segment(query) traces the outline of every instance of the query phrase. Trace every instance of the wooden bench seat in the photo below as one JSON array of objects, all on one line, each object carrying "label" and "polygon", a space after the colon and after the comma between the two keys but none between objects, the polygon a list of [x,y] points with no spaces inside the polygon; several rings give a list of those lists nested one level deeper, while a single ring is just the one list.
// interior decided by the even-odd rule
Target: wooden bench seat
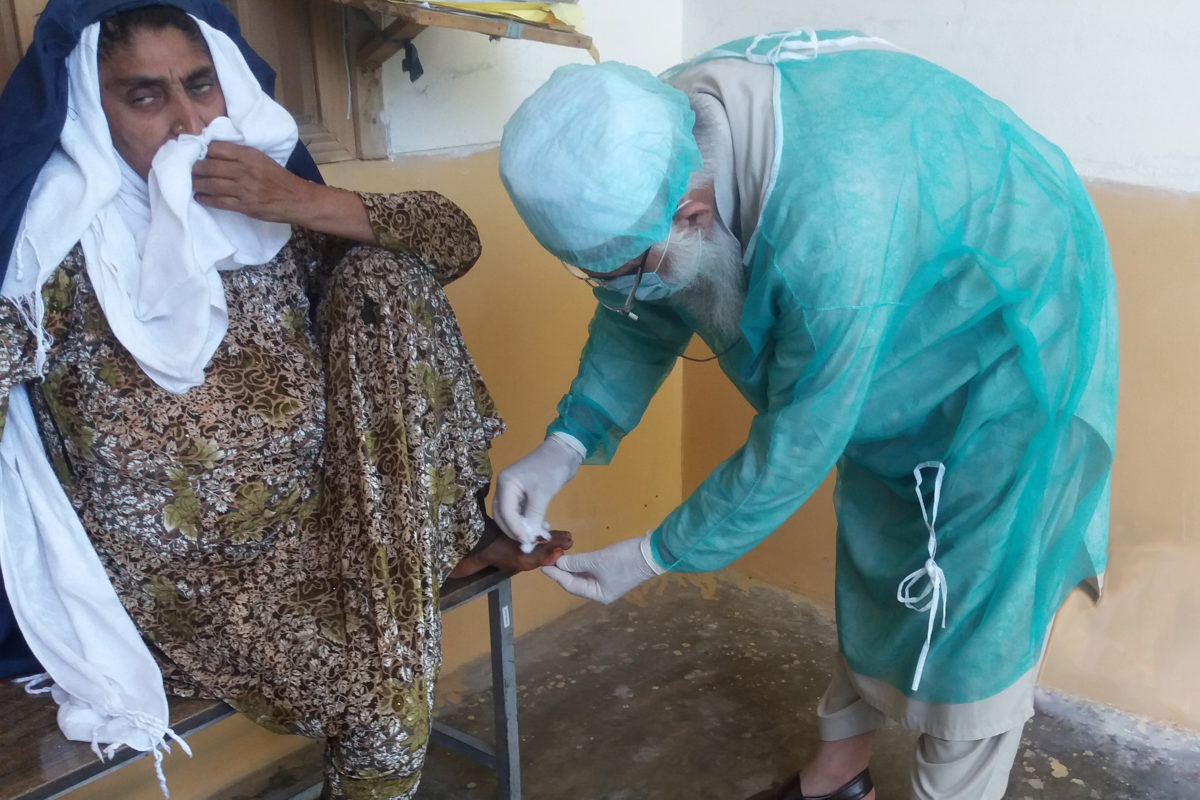
[{"label": "wooden bench seat", "polygon": [[[22,685],[6,682],[0,685],[0,719],[0,796],[9,800],[44,800],[84,784],[146,754],[127,748],[120,748],[110,761],[101,762],[88,744],[66,740],[56,722],[57,706],[48,695],[28,695]],[[233,713],[223,702],[209,700],[188,700],[171,697],[169,701],[171,725],[178,735],[185,737]]]},{"label": "wooden bench seat", "polygon": [[[23,685],[5,681],[0,684],[0,800],[48,800],[91,781],[147,754],[121,747],[110,761],[100,762],[88,744],[65,740],[56,722],[57,706],[47,694],[28,695]],[[512,622],[508,580],[513,572],[489,569],[465,578],[448,580],[442,589],[441,604],[444,613],[487,592],[491,609],[492,660],[495,689],[505,695],[495,697],[497,709],[497,731],[502,732],[494,749],[471,737],[436,723],[434,741],[450,746],[499,772],[502,800],[519,798],[514,680],[512,666]],[[172,730],[183,738],[234,713],[225,703],[211,700],[188,700],[171,697],[169,703]],[[507,669],[501,667],[507,653]]]}]

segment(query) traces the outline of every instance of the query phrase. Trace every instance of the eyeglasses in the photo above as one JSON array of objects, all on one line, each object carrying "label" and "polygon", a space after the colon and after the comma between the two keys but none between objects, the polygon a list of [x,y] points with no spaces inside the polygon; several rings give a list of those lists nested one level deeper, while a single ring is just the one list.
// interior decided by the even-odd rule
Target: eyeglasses
[{"label": "eyeglasses", "polygon": [[[606,309],[636,322],[639,318],[631,309],[636,293],[645,270],[649,254],[649,249],[642,256],[635,274],[633,285],[622,308],[616,308],[598,300],[599,304]],[[578,267],[571,265],[560,259],[562,265],[571,276],[583,281],[593,288],[607,289],[605,279],[598,279],[584,272]],[[696,363],[705,363],[716,360],[731,351],[736,342],[717,353],[707,358],[694,358],[681,353],[680,358]]]},{"label": "eyeglasses", "polygon": [[[633,321],[638,321],[638,315],[632,311],[632,305],[646,267],[649,254],[649,249],[642,256],[635,274],[632,287],[622,308],[616,308],[598,300],[599,304],[606,309],[626,317]],[[565,269],[574,277],[583,281],[593,288],[598,288],[608,290],[607,281],[603,279],[598,279],[585,273],[581,269],[560,260]]]}]

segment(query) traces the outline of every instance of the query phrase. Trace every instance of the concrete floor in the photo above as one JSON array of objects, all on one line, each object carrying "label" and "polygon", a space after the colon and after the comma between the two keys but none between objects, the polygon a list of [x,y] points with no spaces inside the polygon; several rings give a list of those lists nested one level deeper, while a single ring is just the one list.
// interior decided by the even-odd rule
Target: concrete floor
[{"label": "concrete floor", "polygon": [[[826,684],[834,637],[832,623],[814,608],[777,589],[729,578],[667,576],[611,606],[589,605],[517,641],[523,797],[527,800],[740,800],[797,768],[816,741],[814,707]],[[1197,800],[1200,796],[1200,738],[1046,692],[1039,700],[1039,714],[1028,726],[1005,800]],[[430,747],[420,800],[493,800],[497,789],[494,774],[442,748]],[[453,703],[441,703],[437,718],[490,740],[491,718],[488,665],[481,660],[453,677],[469,690]],[[879,734],[872,766],[880,800],[905,800],[912,736],[891,726]]]}]

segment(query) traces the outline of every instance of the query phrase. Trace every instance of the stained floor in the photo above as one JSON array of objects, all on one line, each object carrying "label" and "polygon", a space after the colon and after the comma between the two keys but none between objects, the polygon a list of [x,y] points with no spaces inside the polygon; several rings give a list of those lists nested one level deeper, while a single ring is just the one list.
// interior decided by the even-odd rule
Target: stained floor
[{"label": "stained floor", "polygon": [[[816,741],[815,706],[828,679],[834,632],[831,622],[812,607],[775,588],[723,578],[667,576],[609,607],[591,604],[517,641],[523,798],[527,800],[741,800],[796,768]],[[1200,738],[1156,727],[1127,716],[1048,693],[1039,698],[1039,713],[1027,728],[1005,800],[1197,800],[1200,796]],[[434,746],[427,763],[420,800],[492,800],[496,795],[495,775],[463,758]],[[488,666],[484,660],[461,670],[454,682],[468,690],[439,708],[438,718],[490,740],[491,716]],[[891,726],[878,735],[872,769],[880,800],[905,800],[912,735]]]}]

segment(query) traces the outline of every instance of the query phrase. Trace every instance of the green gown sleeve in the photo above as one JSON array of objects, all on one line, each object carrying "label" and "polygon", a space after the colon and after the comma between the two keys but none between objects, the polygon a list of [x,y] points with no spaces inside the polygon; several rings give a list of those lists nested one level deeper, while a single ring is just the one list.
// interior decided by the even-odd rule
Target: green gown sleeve
[{"label": "green gown sleeve", "polygon": [[745,444],[711,473],[684,503],[674,510],[652,534],[651,547],[660,564],[674,571],[695,572],[721,569],[753,548],[793,514],[821,483],[847,446],[865,401],[880,345],[894,307],[883,304],[854,308],[796,308],[782,317],[772,331],[773,349],[768,369],[766,405],[753,421]]},{"label": "green gown sleeve", "polygon": [[[587,447],[587,464],[608,464],[623,437],[638,424],[650,400],[670,372],[692,335],[691,330],[669,306],[659,303],[635,303],[636,322],[598,305],[589,327],[589,336],[581,355],[579,369],[569,391],[557,405],[558,416],[549,427],[548,433],[561,432],[571,435]],[[619,307],[626,298],[598,288],[595,295],[609,305]]]}]

